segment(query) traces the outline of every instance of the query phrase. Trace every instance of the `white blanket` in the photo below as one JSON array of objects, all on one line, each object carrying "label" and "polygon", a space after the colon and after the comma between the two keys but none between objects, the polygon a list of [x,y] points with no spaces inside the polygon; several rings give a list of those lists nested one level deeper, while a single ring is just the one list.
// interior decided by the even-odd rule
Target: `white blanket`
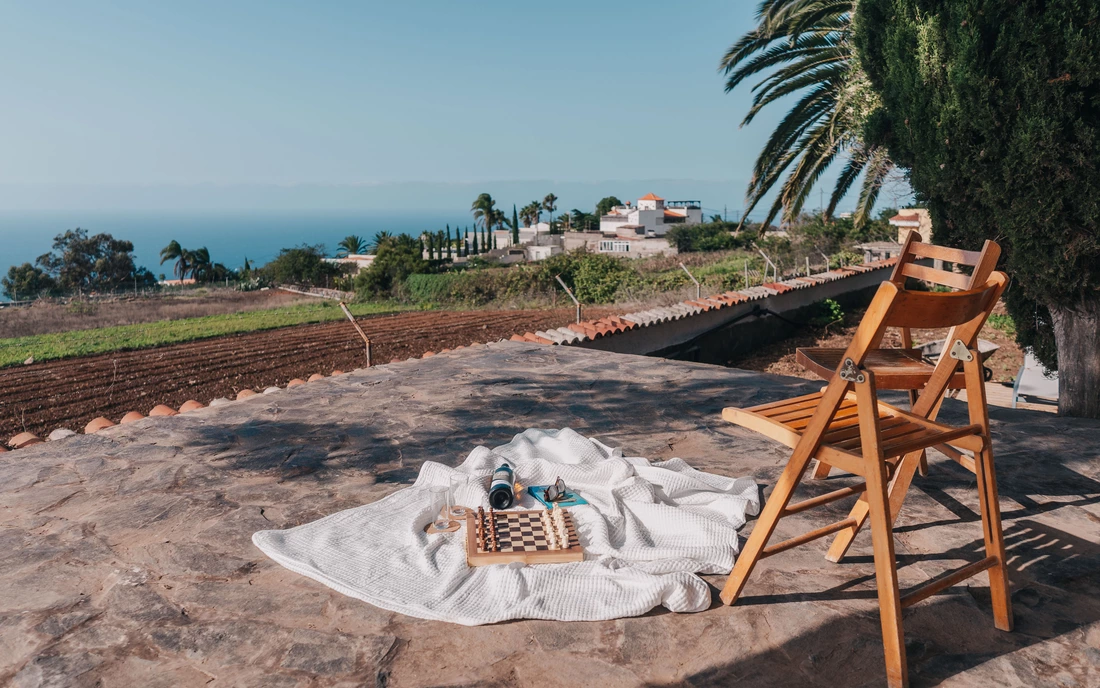
[{"label": "white blanket", "polygon": [[[730,572],[738,549],[737,530],[760,508],[757,487],[752,478],[733,479],[696,471],[679,458],[653,464],[567,430],[528,430],[494,451],[478,446],[457,469],[426,461],[415,484],[374,503],[340,512],[289,530],[255,532],[252,542],[277,563],[339,591],[385,609],[417,617],[473,625],[516,619],[599,620],[640,615],[660,604],[674,612],[705,611],[712,601],[709,586],[694,573]],[[428,535],[424,529],[431,519],[428,486],[446,484],[455,472],[469,476],[456,501],[468,507],[489,506],[484,477],[506,460],[524,485],[546,485],[560,476],[571,490],[579,492],[590,504],[570,508],[586,555],[583,562],[526,566],[517,564],[468,567],[465,561],[464,528],[454,533]],[[513,509],[542,508],[527,494]]]}]

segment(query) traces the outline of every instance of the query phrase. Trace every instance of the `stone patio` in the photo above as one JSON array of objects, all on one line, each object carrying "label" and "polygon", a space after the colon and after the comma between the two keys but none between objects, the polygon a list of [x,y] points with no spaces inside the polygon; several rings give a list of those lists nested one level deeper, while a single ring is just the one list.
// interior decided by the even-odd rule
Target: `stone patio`
[{"label": "stone patio", "polygon": [[[681,685],[814,686],[880,685],[884,677],[869,533],[861,533],[849,558],[839,565],[824,561],[827,538],[761,562],[737,606],[714,605],[705,613],[677,615],[658,609],[643,617],[596,623],[529,621],[470,628],[403,617],[343,596],[268,561],[249,541],[253,531],[292,526],[381,497],[411,482],[425,459],[457,464],[476,444],[499,445],[527,427],[569,427],[652,460],[680,456],[699,469],[772,483],[788,456],[784,448],[720,421],[722,407],[760,403],[819,388],[800,380],[665,360],[531,344],[501,343],[360,371],[172,418],[153,418],[4,455],[0,467],[0,683],[18,686],[307,686]],[[1017,629],[1009,634],[993,629],[984,575],[909,608],[904,615],[913,685],[1100,686],[1100,422],[1056,418],[1046,413],[994,408],[992,415]],[[973,475],[934,454],[929,478],[917,480],[896,530],[903,588],[982,556]],[[845,512],[848,501],[782,521],[779,536],[791,536]],[[941,418],[957,423],[966,411],[961,403],[948,400]],[[825,492],[853,481],[839,476],[802,492]]]}]

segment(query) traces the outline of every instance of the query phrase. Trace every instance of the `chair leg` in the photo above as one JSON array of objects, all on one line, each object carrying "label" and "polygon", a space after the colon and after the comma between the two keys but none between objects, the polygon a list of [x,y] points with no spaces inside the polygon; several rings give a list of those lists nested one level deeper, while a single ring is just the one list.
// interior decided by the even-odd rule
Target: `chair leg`
[{"label": "chair leg", "polygon": [[907,664],[901,616],[900,596],[888,496],[884,476],[881,469],[876,474],[868,476],[868,502],[871,525],[881,625],[888,686],[900,688],[908,685]]},{"label": "chair leg", "polygon": [[983,429],[984,449],[975,455],[975,469],[981,514],[984,540],[987,556],[997,557],[997,565],[988,570],[995,625],[999,630],[1012,631],[1013,624],[1007,566],[989,424],[987,401],[985,397],[984,372],[978,350],[971,350],[971,360],[964,362],[964,370],[971,423],[980,424]]},{"label": "chair leg", "polygon": [[[924,452],[914,452],[902,458],[898,463],[893,479],[889,484],[888,490],[891,519],[891,525],[896,521],[915,473],[918,469],[919,459],[924,457]],[[842,560],[858,533],[865,523],[869,513],[868,496],[869,492],[865,491],[850,511],[849,518],[855,521],[853,525],[838,532],[825,556],[827,560],[836,563]]]},{"label": "chair leg", "polygon": [[738,556],[733,569],[720,595],[723,602],[728,605],[734,604],[739,597],[747,580],[760,557],[803,475],[810,461],[809,456],[799,459],[796,452],[788,463],[766,503],[756,524],[743,549]]},{"label": "chair leg", "polygon": [[[861,443],[866,475],[868,514],[871,524],[873,548],[887,680],[890,688],[904,688],[908,685],[907,664],[901,618],[901,601],[897,575],[893,536],[891,511],[885,460],[882,453],[873,373],[866,372],[867,382],[855,384],[859,414]],[[919,458],[913,453],[905,458]]]},{"label": "chair leg", "polygon": [[986,554],[997,558],[998,564],[988,570],[995,627],[1004,631],[1011,631],[1013,627],[1013,618],[1010,595],[1010,586],[1007,573],[1007,560],[1000,514],[998,494],[992,452],[987,443],[986,449],[976,455],[977,480]]}]

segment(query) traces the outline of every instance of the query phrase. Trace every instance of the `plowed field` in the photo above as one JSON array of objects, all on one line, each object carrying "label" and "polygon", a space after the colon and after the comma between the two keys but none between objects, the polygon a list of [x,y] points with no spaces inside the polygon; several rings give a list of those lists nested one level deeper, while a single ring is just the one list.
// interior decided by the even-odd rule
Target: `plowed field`
[{"label": "plowed field", "polygon": [[[335,368],[346,371],[365,366],[364,344],[348,321],[337,321],[235,335],[146,349],[91,356],[0,369],[0,441],[26,430],[44,436],[60,426],[80,432],[87,422],[102,415],[116,422],[129,410],[145,414],[158,403],[177,408],[190,398],[205,403],[217,397],[233,398],[242,388],[261,389],[318,373],[330,374]],[[516,334],[567,325],[575,317],[572,309],[513,311],[429,311],[363,318],[359,321],[372,341],[372,358],[376,365],[475,342],[490,342]],[[616,309],[585,309],[585,319],[595,319],[611,313]]]}]

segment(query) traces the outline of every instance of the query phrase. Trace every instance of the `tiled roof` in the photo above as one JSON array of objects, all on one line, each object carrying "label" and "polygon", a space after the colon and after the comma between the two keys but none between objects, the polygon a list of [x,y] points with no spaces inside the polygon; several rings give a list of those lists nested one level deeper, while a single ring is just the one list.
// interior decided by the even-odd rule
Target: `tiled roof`
[{"label": "tiled roof", "polygon": [[892,217],[887,222],[915,222],[919,223],[921,217],[917,214],[903,214],[899,213],[899,214]]},{"label": "tiled roof", "polygon": [[663,201],[663,198],[659,197],[652,193],[648,193],[648,194],[640,198],[639,200],[654,201]]},{"label": "tiled roof", "polygon": [[[511,341],[532,342],[547,345],[569,345],[605,337],[631,330],[680,319],[694,315],[817,285],[873,270],[891,267],[897,263],[897,257],[802,277],[797,277],[736,291],[732,291],[632,313],[576,323],[546,331],[528,332],[511,336]],[[113,427],[145,420],[146,416],[136,411],[130,411],[117,422],[102,417],[91,420],[84,429],[86,433],[96,433]],[[190,400],[181,405],[178,411],[165,405],[156,405],[147,413],[150,418],[174,416],[195,411],[205,407],[201,402]],[[0,441],[0,451],[29,447],[46,441],[32,433],[24,432],[9,439],[5,448]],[[316,372],[305,381],[295,378],[288,383],[287,389],[324,379],[324,375]],[[241,401],[260,394],[253,389],[244,389],[237,393],[236,400]],[[50,434],[50,440],[56,440],[75,433],[59,428]],[[226,399],[217,399],[210,402],[210,407],[233,403]],[[456,353],[468,347],[459,346],[453,351],[444,348],[437,354]],[[278,386],[263,390],[264,394],[282,392]],[[427,351],[421,358],[436,356],[437,352]],[[344,371],[334,370],[332,376],[342,375]],[[469,347],[482,346],[477,342],[472,342]],[[395,360],[390,363],[402,363]]]}]

